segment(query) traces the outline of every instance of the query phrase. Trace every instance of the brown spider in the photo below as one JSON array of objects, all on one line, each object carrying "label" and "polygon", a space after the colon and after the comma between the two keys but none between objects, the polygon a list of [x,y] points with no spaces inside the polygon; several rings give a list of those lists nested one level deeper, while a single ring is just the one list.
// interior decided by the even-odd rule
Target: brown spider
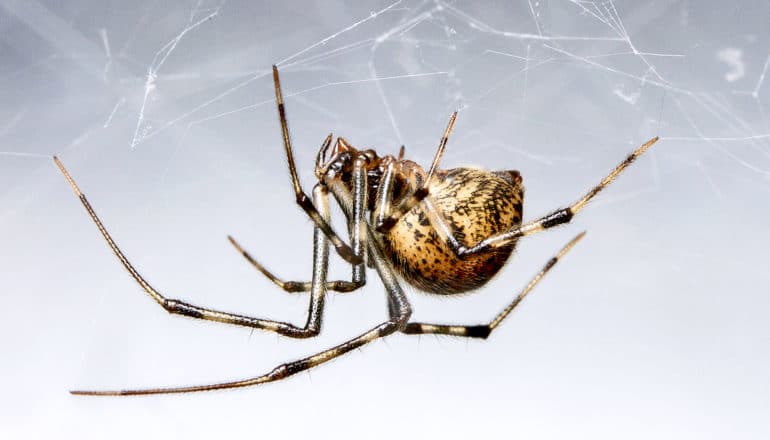
[{"label": "brown spider", "polygon": [[[385,322],[339,345],[299,360],[282,364],[265,374],[243,380],[199,386],[113,391],[70,391],[79,395],[131,395],[179,393],[242,387],[279,380],[311,368],[392,333],[421,334],[429,333],[468,337],[485,338],[498,326],[545,275],[586,233],[579,233],[554,256],[503,311],[487,324],[466,326],[409,322],[412,309],[398,282],[398,277],[426,292],[445,295],[467,292],[480,287],[490,280],[506,262],[520,237],[569,222],[588,202],[657,141],[657,136],[640,146],[576,203],[522,225],[523,184],[518,171],[489,171],[472,168],[441,170],[438,166],[457,115],[452,114],[428,173],[416,163],[403,158],[403,146],[397,158],[389,155],[379,157],[374,150],[357,150],[340,137],[332,144],[332,134],[326,137],[317,155],[315,169],[317,180],[310,200],[300,186],[295,166],[277,68],[273,65],[273,78],[283,140],[297,203],[314,222],[313,273],[311,282],[282,281],[259,264],[230,236],[230,241],[247,260],[272,281],[287,292],[311,292],[308,319],[303,327],[204,308],[164,296],[150,285],[125,257],[58,158],[54,160],[112,250],[131,275],[148,294],[169,313],[261,329],[296,338],[314,337],[320,332],[326,291],[350,292],[364,286],[366,265],[375,268],[387,291],[390,318]],[[352,267],[352,281],[327,281],[329,241]],[[351,245],[345,244],[329,224],[328,192],[333,194],[347,218]]]}]

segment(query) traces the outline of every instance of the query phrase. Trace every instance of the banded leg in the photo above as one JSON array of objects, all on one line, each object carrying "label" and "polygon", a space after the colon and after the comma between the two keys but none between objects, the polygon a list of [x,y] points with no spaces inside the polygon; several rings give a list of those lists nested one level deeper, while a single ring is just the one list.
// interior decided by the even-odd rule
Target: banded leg
[{"label": "banded leg", "polygon": [[[360,156],[354,161],[353,174],[353,192],[352,196],[344,185],[338,185],[331,188],[347,216],[351,219],[350,236],[351,243],[354,254],[362,259],[363,263],[352,265],[351,281],[327,281],[325,289],[345,293],[354,291],[366,284],[365,271],[365,259],[366,255],[365,248],[366,226],[364,215],[367,205],[367,176],[365,158]],[[290,293],[311,291],[312,282],[284,281],[274,275],[257,261],[232,237],[228,235],[228,239],[243,257],[272,282],[285,291]]]},{"label": "banded leg", "polygon": [[[276,99],[280,122],[283,142],[287,157],[287,160],[294,190],[296,203],[302,208],[315,224],[326,236],[329,239],[339,255],[346,261],[352,264],[359,264],[362,262],[360,257],[356,256],[352,248],[344,243],[334,230],[332,229],[327,220],[320,215],[316,207],[310,199],[304,192],[299,181],[294,160],[291,143],[285,111],[285,107],[282,95],[278,70],[274,64],[273,69],[273,75]],[[325,139],[325,147],[331,142],[331,134]]]},{"label": "banded leg", "polygon": [[578,201],[566,208],[559,209],[536,220],[515,227],[506,232],[492,236],[469,248],[459,243],[452,233],[441,213],[427,199],[425,203],[425,210],[430,222],[439,235],[460,258],[464,256],[487,250],[508,245],[521,237],[542,231],[560,225],[567,223],[586,206],[589,201],[618,177],[632,163],[658,141],[659,137],[654,137],[639,147],[629,155],[618,165],[597,185],[590,190]]},{"label": "banded leg", "polygon": [[[228,235],[228,240],[245,259],[253,266],[278,287],[288,293],[301,293],[311,291],[312,282],[289,281],[284,281],[272,273],[257,261],[232,237]],[[347,293],[352,292],[363,286],[363,282],[357,283],[353,281],[336,280],[334,281],[327,281],[326,286],[326,290],[342,293]]]},{"label": "banded leg", "polygon": [[391,311],[389,320],[356,337],[336,346],[305,358],[279,365],[268,373],[251,378],[240,380],[206,385],[179,387],[108,391],[87,391],[79,390],[70,392],[76,395],[101,396],[116,396],[162,394],[197,392],[246,387],[281,380],[329,361],[378,339],[404,329],[411,315],[411,308],[391,268],[376,245],[370,243],[369,248],[377,248],[372,251],[374,265],[387,291]]},{"label": "banded leg", "polygon": [[[318,226],[314,227],[314,251],[312,291],[307,322],[304,327],[299,327],[283,322],[255,318],[201,307],[180,300],[167,298],[149,284],[124,255],[103,224],[86,198],[58,158],[54,157],[54,161],[78,197],[105,240],[123,266],[148,295],[169,313],[182,315],[194,318],[225,323],[270,331],[283,335],[296,338],[305,338],[317,335],[320,329],[325,292],[326,278],[328,266],[328,240]],[[329,217],[328,198],[325,187],[319,185],[314,188],[313,194],[324,218]]]},{"label": "banded leg", "polygon": [[508,306],[501,311],[496,317],[487,324],[477,325],[449,325],[439,324],[409,323],[402,332],[406,334],[439,334],[464,337],[469,337],[486,339],[489,335],[514,309],[542,279],[555,264],[569,251],[573,248],[578,241],[584,237],[585,232],[581,232],[563,247],[555,256],[550,259],[538,273]]},{"label": "banded leg", "polygon": [[441,139],[436,153],[426,178],[421,187],[416,190],[413,194],[402,201],[399,205],[394,208],[392,212],[388,211],[387,216],[377,220],[376,229],[378,233],[384,233],[392,229],[401,217],[410,211],[429,195],[429,187],[433,176],[443,155],[457,116],[456,110],[451,116],[449,122]]}]

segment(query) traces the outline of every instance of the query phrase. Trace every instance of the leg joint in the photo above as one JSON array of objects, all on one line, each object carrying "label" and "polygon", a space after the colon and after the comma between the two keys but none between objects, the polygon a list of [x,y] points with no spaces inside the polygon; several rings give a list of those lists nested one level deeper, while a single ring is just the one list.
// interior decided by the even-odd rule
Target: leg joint
[{"label": "leg joint", "polygon": [[544,217],[541,221],[541,226],[545,229],[556,226],[562,224],[570,222],[574,214],[570,209],[560,209]]},{"label": "leg joint", "polygon": [[309,211],[316,210],[311,200],[305,193],[300,191],[300,192],[296,194],[296,202],[299,206],[303,208],[303,210]]},{"label": "leg joint", "polygon": [[487,339],[490,334],[492,330],[489,325],[476,325],[472,326],[466,326],[466,336],[476,338]]},{"label": "leg joint", "polygon": [[320,328],[316,325],[312,324],[303,329],[296,329],[291,332],[290,335],[295,338],[299,339],[303,339],[315,337],[320,334]]},{"label": "leg joint", "polygon": [[184,302],[174,299],[165,299],[161,305],[169,313],[174,314],[178,314],[194,318],[200,319],[204,319],[204,314],[196,307],[190,305]]}]

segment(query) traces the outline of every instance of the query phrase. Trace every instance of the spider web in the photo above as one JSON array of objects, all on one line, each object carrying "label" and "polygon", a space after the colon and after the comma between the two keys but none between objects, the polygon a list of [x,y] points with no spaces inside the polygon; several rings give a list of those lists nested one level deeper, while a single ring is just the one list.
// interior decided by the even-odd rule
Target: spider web
[{"label": "spider web", "polygon": [[[302,379],[241,395],[247,408],[268,397],[284,402],[280,390],[347,386],[343,379],[362,373],[400,378],[367,389],[402,405],[394,383],[427,396],[426,420],[451,412],[454,397],[474,399],[484,392],[489,404],[470,410],[469,425],[453,424],[455,435],[500,434],[503,424],[485,423],[468,429],[474,419],[509,419],[508,404],[522,416],[516,422],[529,437],[563,438],[563,431],[610,438],[613,428],[636,426],[643,437],[693,433],[689,427],[734,434],[723,418],[757,432],[767,408],[767,382],[769,329],[761,313],[770,303],[757,289],[770,281],[760,266],[768,245],[770,170],[770,43],[768,2],[622,1],[532,0],[481,2],[426,0],[331,2],[254,2],[242,0],[0,1],[0,203],[1,291],[14,294],[3,320],[5,334],[21,333],[23,342],[3,340],[13,354],[32,346],[70,360],[65,371],[47,383],[57,392],[73,383],[122,384],[202,383],[263,370],[338,342],[383,318],[382,293],[374,271],[362,296],[330,297],[321,341],[286,341],[233,329],[171,321],[145,302],[89,226],[49,161],[53,153],[63,158],[124,249],[152,281],[195,303],[299,322],[305,319],[306,298],[284,298],[240,261],[222,238],[231,232],[282,278],[306,279],[310,265],[310,225],[292,203],[275,110],[270,65],[280,67],[297,162],[306,191],[313,183],[312,165],[318,144],[330,131],[357,146],[392,155],[404,144],[409,158],[428,165],[452,110],[460,113],[442,165],[469,165],[521,171],[527,188],[527,219],[574,200],[634,148],[655,135],[660,141],[570,226],[522,243],[514,260],[483,293],[445,302],[412,294],[416,317],[422,320],[475,323],[490,316],[570,237],[585,228],[589,236],[539,288],[531,304],[488,343],[504,347],[485,354],[472,342],[464,349],[445,339],[378,344],[316,373],[313,382]],[[430,359],[458,380],[448,390],[396,362],[392,359]],[[13,311],[42,308],[50,324],[67,331],[50,337]],[[18,357],[7,364],[9,378],[28,371],[49,376],[45,361]],[[22,402],[9,416],[30,417],[33,401],[19,381],[10,392]],[[174,432],[137,406],[131,410],[162,432]],[[367,423],[366,407],[332,400]],[[673,401],[681,410],[663,414],[649,401]],[[402,423],[421,434],[424,421],[411,412]],[[601,414],[613,424],[583,424],[587,414]],[[559,429],[548,427],[553,408],[575,416],[560,416]],[[636,412],[661,423],[642,427],[629,414]],[[547,396],[529,406],[505,396],[536,396]],[[275,423],[264,434],[303,431]],[[44,255],[50,280],[33,271]],[[334,278],[348,276],[344,264],[332,262]],[[177,367],[200,362],[201,370],[180,372]],[[45,400],[51,408],[64,404],[56,396]],[[478,378],[481,365],[499,365]],[[83,318],[75,324],[62,318],[64,313]],[[197,346],[211,352],[202,362]],[[111,413],[103,426],[122,417]],[[214,370],[218,358],[230,364]],[[23,429],[9,422],[1,429]],[[731,411],[718,402],[735,402]]]}]

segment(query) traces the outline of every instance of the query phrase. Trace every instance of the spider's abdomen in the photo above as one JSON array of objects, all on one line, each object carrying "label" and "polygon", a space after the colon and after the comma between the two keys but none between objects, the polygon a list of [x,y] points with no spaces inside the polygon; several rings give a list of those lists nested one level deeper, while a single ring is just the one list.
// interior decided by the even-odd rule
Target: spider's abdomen
[{"label": "spider's abdomen", "polygon": [[[464,257],[459,259],[446,241],[439,237],[429,221],[423,207],[419,205],[403,217],[383,239],[393,266],[408,283],[424,291],[439,294],[451,294],[467,292],[482,286],[492,278],[504,264],[515,247],[515,243]],[[456,240],[462,245],[469,248],[491,236],[508,230],[521,223],[522,215],[523,189],[520,175],[515,171],[492,172],[473,168],[458,168],[438,172],[430,189],[430,200],[443,217]]]}]

